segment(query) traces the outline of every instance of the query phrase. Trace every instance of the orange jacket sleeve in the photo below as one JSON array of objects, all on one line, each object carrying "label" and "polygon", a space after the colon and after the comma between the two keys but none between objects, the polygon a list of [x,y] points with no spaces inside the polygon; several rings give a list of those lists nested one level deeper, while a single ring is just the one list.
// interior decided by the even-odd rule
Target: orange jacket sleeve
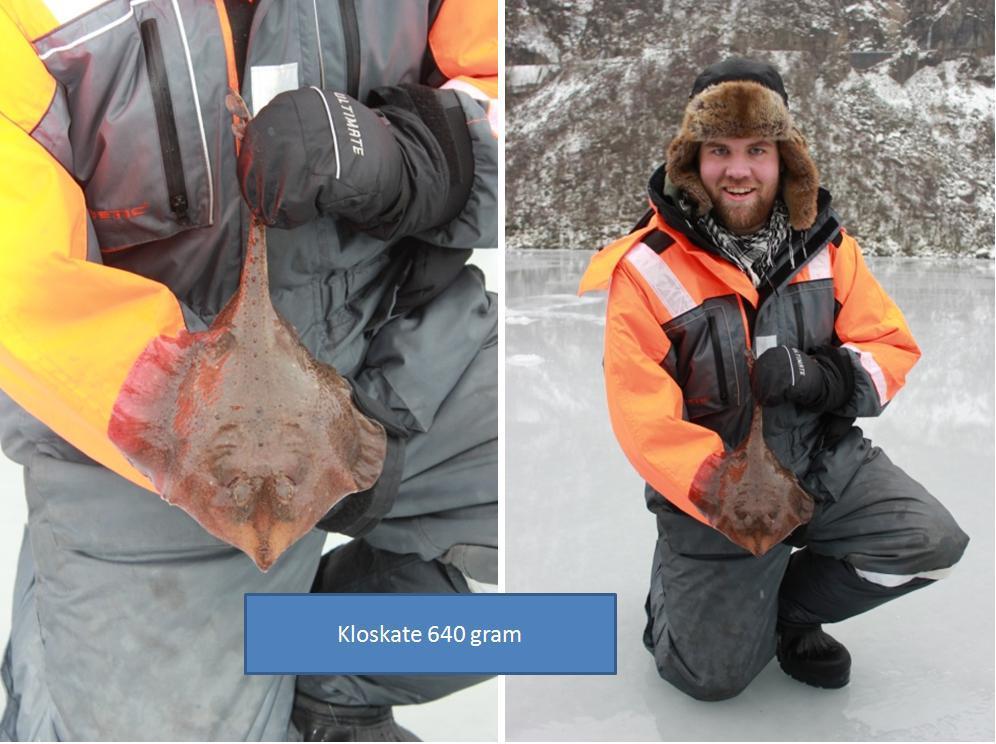
[{"label": "orange jacket sleeve", "polygon": [[88,218],[81,189],[59,163],[28,134],[46,111],[53,95],[59,95],[54,82],[8,14],[0,12],[0,60],[7,76],[0,99],[0,225],[5,240],[0,255],[0,386],[12,399],[81,451],[138,484],[151,489],[149,482],[130,465],[105,435],[111,410],[125,376],[146,345],[158,334],[174,335],[185,326],[179,303],[165,286],[139,276],[87,261]]},{"label": "orange jacket sleeve", "polygon": [[615,435],[631,464],[648,483],[678,508],[701,521],[707,521],[687,498],[694,477],[702,462],[712,454],[722,452],[724,448],[720,437],[710,430],[683,420],[683,395],[677,384],[661,365],[670,348],[670,342],[660,325],[667,320],[666,312],[646,289],[639,275],[631,270],[624,259],[616,266],[610,286],[605,329],[604,372],[609,413]]},{"label": "orange jacket sleeve", "polygon": [[846,233],[834,257],[833,269],[835,297],[840,306],[835,322],[835,331],[843,347],[850,351],[855,371],[855,395],[840,413],[852,416],[867,416],[878,415],[904,384],[907,374],[920,357],[920,351],[901,312],[870,272],[854,239]]},{"label": "orange jacket sleeve", "polygon": [[499,105],[498,62],[498,0],[444,0],[429,34],[429,46],[439,71],[449,80],[441,87],[462,90],[481,102],[486,110],[493,132],[497,137],[502,125]]}]

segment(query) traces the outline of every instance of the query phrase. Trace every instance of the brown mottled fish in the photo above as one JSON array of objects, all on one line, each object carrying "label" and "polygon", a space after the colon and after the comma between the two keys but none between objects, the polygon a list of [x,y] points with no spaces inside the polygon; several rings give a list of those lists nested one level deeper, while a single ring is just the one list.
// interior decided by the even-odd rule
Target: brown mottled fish
[{"label": "brown mottled fish", "polygon": [[781,464],[764,441],[762,408],[755,403],[750,431],[747,438],[730,453],[712,457],[701,467],[692,490],[691,499],[707,518],[712,526],[734,542],[757,556],[761,556],[788,536],[797,526],[810,522],[814,508],[813,499],[800,485],[795,475]]},{"label": "brown mottled fish", "polygon": [[[261,570],[266,571],[289,546],[306,534],[344,496],[370,487],[380,475],[386,451],[384,427],[363,415],[352,402],[350,385],[333,368],[314,359],[298,339],[294,330],[274,309],[269,296],[265,228],[253,217],[239,288],[207,331],[155,338],[135,362],[121,390],[108,427],[109,437],[139,471],[148,476],[165,501],[185,510],[210,533],[247,553]],[[231,94],[226,102],[237,119],[233,127],[239,137],[249,112]]]}]

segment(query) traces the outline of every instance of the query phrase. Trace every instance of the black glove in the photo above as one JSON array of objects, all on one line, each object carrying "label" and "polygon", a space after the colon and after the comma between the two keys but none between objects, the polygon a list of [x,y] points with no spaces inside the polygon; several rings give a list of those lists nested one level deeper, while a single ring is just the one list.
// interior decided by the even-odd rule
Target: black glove
[{"label": "black glove", "polygon": [[409,431],[395,421],[389,409],[377,400],[367,394],[350,380],[354,403],[363,414],[384,426],[387,437],[387,447],[382,471],[377,481],[368,489],[348,495],[336,504],[315,526],[320,529],[356,537],[362,536],[374,528],[393,506],[400,484],[405,458],[405,446]]},{"label": "black glove", "polygon": [[751,378],[751,385],[754,396],[764,407],[790,402],[811,410],[829,411],[839,408],[852,397],[854,389],[853,371],[847,351],[836,347],[819,347],[811,355],[789,346],[778,346],[764,352],[754,363]]},{"label": "black glove", "polygon": [[468,198],[473,181],[473,153],[464,113],[454,93],[420,86],[390,86],[370,93],[371,108],[340,92],[307,88],[284,92],[273,98],[246,126],[237,166],[242,195],[253,212],[268,225],[290,229],[324,215],[339,217],[359,229],[384,239],[410,234],[448,222],[459,213]]}]

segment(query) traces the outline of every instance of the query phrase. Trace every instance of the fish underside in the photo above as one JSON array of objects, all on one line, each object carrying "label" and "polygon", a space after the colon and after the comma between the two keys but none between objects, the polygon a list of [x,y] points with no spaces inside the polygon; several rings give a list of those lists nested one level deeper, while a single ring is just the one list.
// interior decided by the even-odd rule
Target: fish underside
[{"label": "fish underside", "polygon": [[691,500],[708,519],[709,524],[733,542],[759,557],[790,535],[797,527],[810,521],[814,510],[814,500],[800,485],[795,475],[781,464],[765,443],[763,433],[763,417],[760,405],[755,403],[750,431],[747,438],[731,452],[712,457],[700,470],[692,490]]},{"label": "fish underside", "polygon": [[[253,216],[239,288],[207,331],[156,337],[134,363],[119,394],[108,426],[108,435],[137,470],[147,476],[165,501],[183,509],[211,534],[245,552],[265,572],[283,552],[312,529],[333,505],[349,494],[369,488],[380,476],[386,451],[384,427],[362,414],[353,403],[349,383],[330,366],[313,359],[292,328],[275,310],[269,296],[265,227]],[[226,102],[234,117],[233,128],[240,139],[248,113],[242,100],[230,94]]]}]

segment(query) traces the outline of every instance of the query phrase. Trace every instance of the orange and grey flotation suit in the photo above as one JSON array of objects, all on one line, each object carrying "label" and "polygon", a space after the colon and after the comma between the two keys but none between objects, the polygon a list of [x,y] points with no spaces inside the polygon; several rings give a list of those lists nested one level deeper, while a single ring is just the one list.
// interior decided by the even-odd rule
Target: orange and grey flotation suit
[{"label": "orange and grey flotation suit", "polygon": [[[774,262],[766,283],[757,289],[739,268],[726,259],[692,226],[672,199],[664,194],[664,167],[653,175],[649,189],[652,209],[633,232],[602,249],[591,260],[578,291],[609,290],[604,355],[606,394],[614,432],[630,462],[653,489],[679,509],[704,522],[704,517],[689,500],[689,489],[700,465],[710,454],[734,448],[748,433],[753,405],[745,354],[784,344],[806,350],[832,344],[847,349],[854,372],[854,396],[838,410],[825,413],[806,410],[791,403],[764,408],[765,441],[783,464],[797,474],[806,488],[821,498],[838,496],[863,461],[867,444],[853,423],[855,417],[878,415],[899,390],[920,352],[901,313],[867,269],[856,241],[843,230],[824,189],[819,192],[817,220],[806,232],[792,232],[789,245]],[[648,490],[649,505],[653,510],[657,496]]]}]

